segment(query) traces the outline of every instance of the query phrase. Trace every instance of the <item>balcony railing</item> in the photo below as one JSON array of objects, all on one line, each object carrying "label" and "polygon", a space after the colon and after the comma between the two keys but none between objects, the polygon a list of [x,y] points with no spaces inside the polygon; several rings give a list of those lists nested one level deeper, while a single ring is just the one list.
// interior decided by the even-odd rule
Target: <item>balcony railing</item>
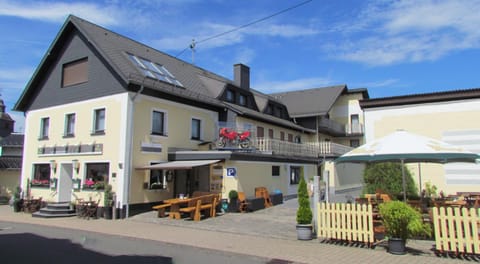
[{"label": "balcony railing", "polygon": [[319,121],[319,131],[323,131],[327,133],[331,134],[335,136],[344,136],[359,135],[363,135],[364,131],[364,128],[362,124],[342,124],[330,119],[326,118],[321,118]]},{"label": "balcony railing", "polygon": [[364,128],[362,124],[350,124],[345,126],[345,130],[347,135],[363,135],[364,133]]},{"label": "balcony railing", "polygon": [[330,119],[326,118],[321,118],[318,125],[320,131],[324,131],[335,135],[345,135],[345,127],[344,125]]},{"label": "balcony railing", "polygon": [[323,142],[296,143],[284,141],[276,139],[264,138],[256,138],[252,142],[257,151],[264,152],[270,152],[274,154],[290,156],[316,157],[327,156],[340,156],[353,149],[353,148],[339,144],[334,143],[325,141]]}]

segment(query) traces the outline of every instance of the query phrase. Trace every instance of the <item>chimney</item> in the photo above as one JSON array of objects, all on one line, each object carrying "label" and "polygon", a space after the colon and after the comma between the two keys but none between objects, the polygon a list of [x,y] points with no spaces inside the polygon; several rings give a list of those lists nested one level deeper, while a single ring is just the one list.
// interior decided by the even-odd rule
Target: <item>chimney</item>
[{"label": "chimney", "polygon": [[247,66],[239,63],[234,65],[234,83],[238,86],[243,89],[249,90],[250,86],[250,68]]}]

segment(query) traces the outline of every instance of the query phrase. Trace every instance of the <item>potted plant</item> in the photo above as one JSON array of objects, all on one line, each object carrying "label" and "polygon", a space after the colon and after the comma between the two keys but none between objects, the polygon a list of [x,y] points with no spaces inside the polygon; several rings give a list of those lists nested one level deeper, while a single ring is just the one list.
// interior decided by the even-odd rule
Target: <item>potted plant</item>
[{"label": "potted plant", "polygon": [[104,218],[107,219],[112,219],[112,215],[113,199],[114,194],[112,191],[112,186],[109,184],[105,184],[104,187]]},{"label": "potted plant", "polygon": [[238,192],[235,190],[231,190],[229,193],[228,198],[229,196],[228,212],[238,212],[239,207],[238,202]]},{"label": "potted plant", "polygon": [[299,206],[297,212],[296,218],[297,222],[296,228],[297,232],[297,238],[300,240],[312,240],[312,219],[313,215],[310,207],[310,203],[306,183],[303,177],[300,177],[300,181],[298,187],[298,200]]},{"label": "potted plant", "polygon": [[22,190],[20,186],[17,186],[14,193],[13,198],[13,206],[14,212],[20,212],[22,208],[23,204],[23,199],[21,199],[21,194]]},{"label": "potted plant", "polygon": [[421,214],[416,209],[401,201],[391,201],[379,205],[379,211],[386,229],[386,234],[388,238],[388,243],[389,253],[396,254],[406,254],[405,245],[408,239],[421,235],[430,235],[430,225],[423,223]]}]

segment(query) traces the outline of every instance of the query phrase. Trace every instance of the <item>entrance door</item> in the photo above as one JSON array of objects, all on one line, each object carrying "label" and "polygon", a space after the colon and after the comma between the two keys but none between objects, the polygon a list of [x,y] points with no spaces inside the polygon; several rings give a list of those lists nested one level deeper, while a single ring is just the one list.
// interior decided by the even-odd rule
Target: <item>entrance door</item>
[{"label": "entrance door", "polygon": [[61,164],[61,169],[59,178],[58,183],[58,202],[70,202],[72,193],[73,185],[72,179],[73,173],[73,169],[72,164]]}]

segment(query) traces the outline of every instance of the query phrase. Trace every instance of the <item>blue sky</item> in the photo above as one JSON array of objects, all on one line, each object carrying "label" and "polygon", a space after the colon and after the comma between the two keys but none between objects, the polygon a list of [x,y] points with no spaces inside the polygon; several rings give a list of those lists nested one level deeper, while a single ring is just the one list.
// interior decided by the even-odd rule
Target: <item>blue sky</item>
[{"label": "blue sky", "polygon": [[[7,106],[7,110],[17,122],[15,131],[23,131],[23,114],[11,110],[29,79],[69,14],[73,14],[192,63],[192,52],[188,47],[194,38],[197,42],[194,57],[194,64],[229,78],[233,76],[233,64],[243,63],[251,67],[251,87],[266,93],[321,87],[339,84],[347,84],[349,88],[367,88],[371,98],[480,87],[480,29],[480,0],[418,1],[296,0],[248,0],[238,1],[216,0],[174,0],[44,1],[20,1],[0,0],[0,93]],[[217,38],[206,40],[211,37],[247,24],[301,3],[298,7],[268,19]]]}]

